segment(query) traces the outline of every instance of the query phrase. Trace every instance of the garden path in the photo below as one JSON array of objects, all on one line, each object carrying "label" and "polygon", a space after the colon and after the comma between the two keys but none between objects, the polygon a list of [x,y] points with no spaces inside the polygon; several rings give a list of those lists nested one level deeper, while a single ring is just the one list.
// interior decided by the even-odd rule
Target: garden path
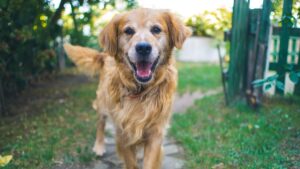
[{"label": "garden path", "polygon": [[[118,158],[115,151],[115,142],[113,137],[114,133],[114,127],[111,121],[107,121],[106,132],[111,133],[106,139],[106,154],[97,161],[92,165],[85,169],[121,169],[122,163]],[[163,162],[162,169],[183,169],[184,161],[184,153],[182,147],[174,140],[169,136],[167,135],[163,144],[164,148],[164,158]],[[222,90],[217,89],[215,90],[211,90],[204,93],[199,91],[194,92],[190,93],[185,93],[182,95],[177,94],[174,102],[173,111],[175,113],[183,113],[194,104],[194,101],[202,98],[209,95],[213,95],[218,93]],[[141,167],[142,163],[142,152],[138,153],[139,164]],[[69,168],[72,169],[74,168]]]}]

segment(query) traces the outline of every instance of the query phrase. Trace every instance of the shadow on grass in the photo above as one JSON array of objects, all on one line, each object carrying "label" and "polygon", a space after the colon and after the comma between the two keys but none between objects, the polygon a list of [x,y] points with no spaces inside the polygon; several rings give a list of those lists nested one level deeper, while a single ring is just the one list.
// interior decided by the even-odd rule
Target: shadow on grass
[{"label": "shadow on grass", "polygon": [[71,75],[60,75],[53,80],[36,86],[36,87],[24,92],[19,98],[17,98],[14,104],[10,105],[11,111],[14,115],[13,117],[2,118],[0,121],[0,150],[1,154],[12,154],[14,157],[10,164],[3,168],[11,169],[22,168],[49,168],[55,164],[70,163],[79,163],[86,164],[96,158],[91,150],[93,144],[97,119],[96,114],[91,105],[92,101],[95,97],[95,93],[97,86],[97,82],[88,80],[85,76]]}]

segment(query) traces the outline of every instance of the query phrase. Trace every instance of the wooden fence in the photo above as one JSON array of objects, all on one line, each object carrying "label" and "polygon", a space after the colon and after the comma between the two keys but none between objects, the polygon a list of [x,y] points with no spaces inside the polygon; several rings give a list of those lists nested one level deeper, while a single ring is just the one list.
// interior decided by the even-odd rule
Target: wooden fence
[{"label": "wooden fence", "polygon": [[[281,27],[273,27],[272,30],[272,41],[271,45],[272,51],[270,52],[269,61],[269,70],[271,71],[275,71],[278,73],[282,73],[283,75],[287,74],[289,70],[285,67],[291,67],[294,69],[299,70],[300,68],[300,29],[298,28],[289,28],[288,33],[288,35],[284,34],[284,38],[287,38],[287,44],[286,49],[283,49],[287,51],[286,52],[283,56],[282,54],[283,59],[279,59],[280,57],[280,41],[282,33],[282,31]],[[300,83],[296,84],[294,90],[294,94],[300,95]],[[282,94],[285,92],[281,90],[276,90],[276,93]],[[286,78],[281,78],[282,82],[286,85],[285,79]],[[285,68],[285,69],[282,70],[282,68]]]}]

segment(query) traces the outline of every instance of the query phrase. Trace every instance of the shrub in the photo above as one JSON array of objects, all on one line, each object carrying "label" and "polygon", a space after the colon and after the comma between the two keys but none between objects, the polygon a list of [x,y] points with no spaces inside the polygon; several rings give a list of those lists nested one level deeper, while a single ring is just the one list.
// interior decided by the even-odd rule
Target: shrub
[{"label": "shrub", "polygon": [[194,37],[195,36],[205,36],[220,39],[223,37],[223,32],[230,29],[231,27],[231,21],[232,13],[225,8],[220,8],[214,11],[205,11],[201,14],[193,16],[187,20],[186,24],[192,28]]}]

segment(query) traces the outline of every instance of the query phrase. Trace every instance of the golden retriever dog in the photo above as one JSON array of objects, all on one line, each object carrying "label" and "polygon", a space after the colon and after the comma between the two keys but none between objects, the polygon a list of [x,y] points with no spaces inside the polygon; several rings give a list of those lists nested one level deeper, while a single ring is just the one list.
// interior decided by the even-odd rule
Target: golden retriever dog
[{"label": "golden retriever dog", "polygon": [[67,54],[76,65],[82,70],[92,75],[100,74],[100,82],[97,91],[97,97],[93,103],[93,106],[99,114],[99,120],[97,128],[96,139],[93,150],[96,154],[101,156],[105,152],[104,137],[105,120],[108,115],[111,118],[116,128],[116,148],[120,157],[124,162],[126,169],[138,169],[136,154],[138,148],[144,148],[143,169],[160,169],[163,155],[162,143],[165,134],[165,130],[170,118],[173,98],[177,83],[177,72],[175,63],[175,59],[172,54],[173,47],[180,48],[185,40],[190,34],[190,30],[173,14],[165,10],[159,10],[140,8],[117,15],[108,23],[100,33],[99,40],[106,53],[101,53],[93,49],[67,44],[64,47]]}]

